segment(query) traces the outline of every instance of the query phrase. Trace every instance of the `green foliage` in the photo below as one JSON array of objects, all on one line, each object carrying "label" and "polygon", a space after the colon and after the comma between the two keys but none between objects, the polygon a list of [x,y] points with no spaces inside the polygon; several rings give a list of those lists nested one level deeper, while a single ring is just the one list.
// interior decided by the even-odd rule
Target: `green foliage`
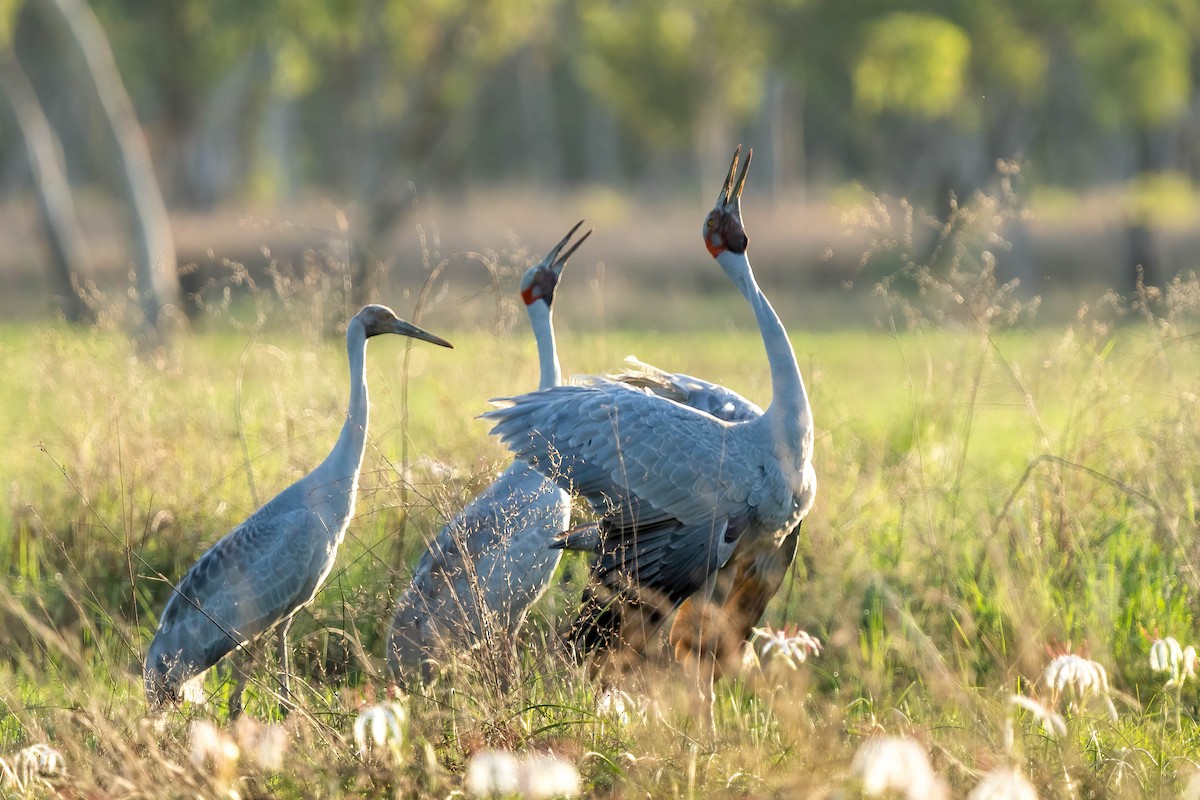
[{"label": "green foliage", "polygon": [[1098,118],[1108,126],[1124,124],[1145,127],[1161,125],[1179,116],[1186,109],[1194,86],[1191,68],[1193,37],[1167,3],[1111,2],[1098,4],[1096,14],[1077,31],[1080,55],[1093,79],[1089,96]]},{"label": "green foliage", "polygon": [[1200,214],[1200,193],[1186,175],[1172,172],[1146,173],[1132,181],[1127,194],[1126,211],[1129,218],[1143,225],[1168,228],[1189,226]]},{"label": "green foliage", "polygon": [[22,0],[1,0],[0,5],[0,47],[7,49],[12,46],[16,19]]},{"label": "green foliage", "polygon": [[764,35],[751,15],[727,3],[666,0],[615,3],[585,0],[578,5],[584,53],[579,66],[582,82],[616,108],[624,121],[649,140],[667,143],[687,143],[708,114],[718,114],[727,119],[737,119],[760,103],[762,60],[761,49],[757,46]]},{"label": "green foliage", "polygon": [[855,103],[868,114],[879,114],[886,111],[926,118],[946,117],[959,105],[967,82],[966,69],[971,53],[971,43],[966,33],[952,22],[934,15],[908,12],[894,12],[867,25],[861,53],[854,70]]}]

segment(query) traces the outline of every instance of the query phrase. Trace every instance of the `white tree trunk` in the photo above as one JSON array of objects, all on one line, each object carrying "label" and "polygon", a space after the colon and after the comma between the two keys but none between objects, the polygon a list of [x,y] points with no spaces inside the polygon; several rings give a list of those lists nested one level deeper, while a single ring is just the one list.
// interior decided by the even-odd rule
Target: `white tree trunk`
[{"label": "white tree trunk", "polygon": [[78,219],[65,167],[61,144],[44,113],[31,82],[11,48],[3,46],[0,50],[0,86],[12,109],[24,142],[50,252],[47,266],[65,318],[73,323],[87,321],[91,316],[90,310],[79,294],[80,275],[90,273],[90,255]]},{"label": "white tree trunk", "polygon": [[161,311],[168,306],[180,307],[180,288],[176,264],[176,254],[168,215],[152,165],[149,148],[117,66],[106,34],[86,0],[45,0],[46,4],[59,13],[87,66],[91,80],[116,143],[126,198],[131,208],[138,253],[135,262],[140,302],[143,313],[143,332],[154,342],[160,341],[162,333],[158,325]]}]

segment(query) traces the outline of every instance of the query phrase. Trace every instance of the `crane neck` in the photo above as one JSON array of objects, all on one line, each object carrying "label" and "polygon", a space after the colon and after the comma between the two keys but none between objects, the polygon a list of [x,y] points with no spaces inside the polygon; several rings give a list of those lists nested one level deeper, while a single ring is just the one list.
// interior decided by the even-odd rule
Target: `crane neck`
[{"label": "crane neck", "polygon": [[772,400],[766,414],[800,422],[802,427],[811,429],[811,412],[806,391],[797,360],[785,327],[755,279],[747,255],[724,251],[716,258],[719,264],[751,306],[755,314],[765,348],[772,380]]},{"label": "crane neck", "polygon": [[329,474],[321,476],[330,481],[356,476],[362,462],[369,416],[369,403],[365,371],[366,336],[364,327],[357,317],[351,320],[347,330],[347,349],[350,377],[350,397],[346,418],[337,441],[330,454],[318,469]]},{"label": "crane neck", "polygon": [[561,371],[556,347],[551,308],[541,299],[525,305],[537,346],[539,365],[539,389],[550,388],[561,384]]}]

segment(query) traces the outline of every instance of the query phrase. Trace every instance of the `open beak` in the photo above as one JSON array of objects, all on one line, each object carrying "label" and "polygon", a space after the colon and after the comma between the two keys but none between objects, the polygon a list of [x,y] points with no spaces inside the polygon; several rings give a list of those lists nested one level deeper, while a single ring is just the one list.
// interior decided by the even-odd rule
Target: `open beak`
[{"label": "open beak", "polygon": [[722,189],[715,206],[723,210],[730,211],[729,205],[734,204],[733,210],[740,218],[740,200],[744,187],[749,165],[752,159],[753,149],[748,149],[745,161],[739,175],[738,167],[741,150],[740,143],[735,150],[729,170]]},{"label": "open beak", "polygon": [[394,332],[398,334],[421,340],[444,347],[453,349],[453,345],[448,341],[417,326],[403,320],[398,319],[395,321]]},{"label": "open beak", "polygon": [[556,275],[560,275],[568,260],[584,241],[590,236],[594,229],[590,229],[586,232],[560,256],[559,253],[575,233],[582,225],[584,221],[580,220],[558,244],[552,249],[543,262],[549,266]]}]

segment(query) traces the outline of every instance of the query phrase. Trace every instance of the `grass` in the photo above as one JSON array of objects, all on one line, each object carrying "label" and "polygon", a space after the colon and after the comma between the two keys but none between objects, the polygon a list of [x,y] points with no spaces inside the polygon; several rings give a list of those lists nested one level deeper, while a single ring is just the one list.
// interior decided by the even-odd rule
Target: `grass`
[{"label": "grass", "polygon": [[[141,694],[140,662],[170,587],[204,549],[325,456],[342,423],[347,396],[345,347],[332,328],[350,315],[336,273],[274,276],[275,286],[232,296],[219,283],[206,289],[202,323],[169,351],[137,354],[121,327],[129,317],[119,296],[92,298],[103,305],[99,330],[42,325],[0,326],[0,352],[9,380],[0,384],[0,462],[8,466],[0,502],[0,642],[0,757],[16,765],[18,748],[45,742],[62,752],[64,771],[9,792],[79,796],[446,796],[464,790],[469,759],[483,750],[552,751],[578,767],[588,794],[617,797],[858,797],[872,785],[862,766],[886,751],[884,735],[915,740],[952,796],[963,796],[996,768],[1013,767],[1048,798],[1180,796],[1198,770],[1200,701],[1194,676],[1173,683],[1150,666],[1151,644],[1169,635],[1186,646],[1200,639],[1196,479],[1200,472],[1200,283],[1190,274],[1167,286],[1081,305],[1070,323],[1034,327],[1027,302],[992,278],[1002,223],[1018,212],[1006,167],[994,194],[973,198],[940,230],[900,201],[874,200],[855,214],[868,246],[861,273],[880,287],[869,304],[837,306],[836,315],[879,319],[875,331],[789,326],[816,413],[818,494],[795,563],[763,623],[798,625],[824,642],[823,652],[792,669],[767,655],[718,686],[715,738],[702,731],[680,670],[659,653],[620,682],[631,706],[620,716],[596,702],[606,687],[563,658],[557,635],[573,615],[587,567],[574,556],[534,611],[512,659],[496,645],[448,665],[440,681],[404,699],[404,740],[364,754],[352,737],[358,711],[394,696],[383,673],[383,644],[391,608],[424,544],[508,459],[476,417],[490,398],[535,386],[534,345],[511,307],[484,294],[432,301],[419,322],[456,343],[448,352],[384,337],[367,350],[373,415],[356,516],[328,582],[292,628],[299,711],[280,721],[272,691],[272,656],[253,652],[247,724],[225,723],[232,668],[221,664],[206,677],[210,703],[150,717]],[[559,347],[567,373],[611,372],[631,352],[654,364],[720,381],[763,404],[770,399],[765,357],[745,306],[718,291],[689,305],[682,293],[637,331],[602,322],[627,285],[597,281],[560,295]],[[241,759],[199,750],[203,733],[238,738]],[[282,756],[256,759],[264,722],[285,733]],[[521,251],[486,262],[508,282],[529,258]],[[771,290],[789,322],[806,303],[785,287]],[[601,309],[577,326],[570,310],[585,301]],[[1064,654],[1076,654],[1070,675],[1045,671]],[[1083,684],[1105,669],[1107,692]]]},{"label": "grass", "polygon": [[[134,357],[123,335],[48,326],[5,328],[0,346],[11,379],[0,388],[8,479],[0,517],[0,560],[9,572],[0,596],[0,628],[10,646],[0,668],[0,754],[39,740],[61,749],[68,769],[57,785],[109,795],[222,793],[232,780],[242,795],[446,794],[461,785],[463,764],[478,748],[552,749],[579,764],[588,791],[619,796],[855,796],[850,759],[864,737],[879,732],[916,737],[931,751],[935,767],[960,795],[995,764],[1014,764],[1048,797],[1171,795],[1185,785],[1198,745],[1195,684],[1186,682],[1177,697],[1148,666],[1154,636],[1197,639],[1195,478],[1200,464],[1200,427],[1195,424],[1200,366],[1193,329],[1164,322],[1092,327],[1090,317],[1066,329],[989,335],[974,331],[793,334],[817,413],[819,494],[795,570],[767,615],[770,623],[795,622],[827,643],[824,652],[797,670],[752,670],[720,688],[715,742],[698,732],[672,666],[652,663],[629,690],[644,712],[624,723],[596,712],[594,684],[558,656],[553,637],[577,600],[584,564],[574,559],[535,613],[514,679],[504,686],[462,664],[458,677],[409,702],[409,730],[404,748],[380,762],[357,757],[349,735],[358,707],[387,695],[381,656],[388,611],[426,539],[506,458],[476,419],[488,398],[534,385],[533,346],[524,332],[454,331],[455,351],[412,348],[407,415],[402,391],[405,343],[380,339],[367,352],[373,420],[358,512],[333,577],[295,627],[304,712],[285,721],[290,745],[278,771],[243,763],[225,778],[188,757],[188,720],[224,718],[220,698],[230,672],[218,668],[207,682],[219,699],[155,722],[145,714],[138,666],[173,577],[257,505],[320,460],[336,436],[344,411],[346,368],[341,341],[272,325],[259,333],[220,327],[184,340],[166,361]],[[559,345],[569,373],[612,370],[626,353],[725,383],[762,402],[770,391],[759,343],[748,331],[576,334],[563,330]],[[1119,715],[1114,722],[1094,703],[1065,708],[1067,734],[1056,738],[1007,700],[1014,693],[1048,699],[1040,678],[1052,650],[1083,652],[1107,667]],[[250,691],[249,715],[273,720],[268,660]],[[447,464],[451,478],[430,480],[420,458]]]}]

